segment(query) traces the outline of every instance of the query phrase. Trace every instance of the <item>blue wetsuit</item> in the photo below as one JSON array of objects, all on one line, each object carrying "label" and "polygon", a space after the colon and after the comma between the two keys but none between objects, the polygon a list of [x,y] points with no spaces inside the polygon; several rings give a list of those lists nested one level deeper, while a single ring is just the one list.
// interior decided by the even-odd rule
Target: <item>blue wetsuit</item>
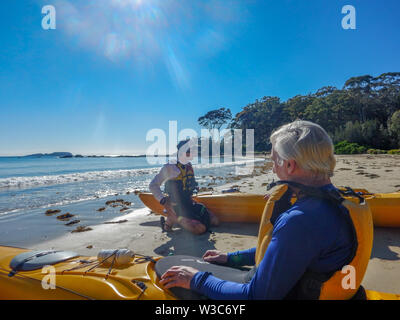
[{"label": "blue wetsuit", "polygon": [[[221,280],[206,272],[197,272],[191,282],[191,289],[212,299],[283,299],[307,270],[318,272],[331,272],[344,266],[352,254],[354,246],[352,228],[348,220],[338,208],[325,200],[308,197],[298,199],[293,206],[278,217],[274,224],[272,238],[267,250],[253,277],[250,282],[244,284]],[[228,253],[228,265],[233,266],[254,265],[256,248]],[[332,184],[320,188],[335,188]]]}]

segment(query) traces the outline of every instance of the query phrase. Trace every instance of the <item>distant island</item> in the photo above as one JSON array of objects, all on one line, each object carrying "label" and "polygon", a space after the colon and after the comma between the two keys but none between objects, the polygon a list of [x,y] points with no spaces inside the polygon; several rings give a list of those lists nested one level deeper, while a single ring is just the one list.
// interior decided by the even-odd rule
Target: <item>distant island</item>
[{"label": "distant island", "polygon": [[90,155],[84,156],[79,154],[73,155],[72,153],[68,152],[55,152],[51,153],[39,153],[22,156],[18,156],[21,158],[37,158],[48,157],[67,158],[95,158],[114,157],[112,158],[121,157],[135,157],[133,158],[140,157],[146,157],[146,155],[118,155],[114,156],[104,155]]},{"label": "distant island", "polygon": [[55,152],[51,153],[39,153],[23,156],[24,157],[38,158],[43,157],[54,157],[65,158],[69,158],[73,157],[73,154],[69,152]]}]

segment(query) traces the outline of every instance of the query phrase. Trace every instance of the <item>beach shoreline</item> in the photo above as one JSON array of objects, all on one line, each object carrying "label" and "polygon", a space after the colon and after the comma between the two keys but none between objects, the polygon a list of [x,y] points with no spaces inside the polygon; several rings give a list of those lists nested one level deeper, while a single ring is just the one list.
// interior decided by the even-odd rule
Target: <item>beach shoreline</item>
[{"label": "beach shoreline", "polygon": [[[206,250],[215,249],[228,252],[250,248],[256,245],[258,225],[254,224],[224,223],[217,227],[213,228],[211,232],[198,236],[193,235],[178,228],[172,233],[165,233],[161,232],[159,220],[161,216],[151,213],[147,208],[132,210],[123,217],[127,221],[122,223],[95,225],[91,231],[73,234],[69,233],[55,239],[35,244],[32,249],[45,249],[72,250],[84,255],[96,255],[101,249],[124,248],[129,248],[138,253],[155,256],[166,256],[172,254],[185,254],[197,256],[201,256]],[[400,170],[396,169],[400,164],[400,156],[384,155],[352,155],[350,156],[336,156],[337,164],[335,175],[332,180],[335,185],[364,188],[372,192],[394,192],[400,190]],[[362,283],[366,289],[395,293],[400,293],[400,237],[400,230],[396,228],[375,228],[374,244],[370,261],[366,274]],[[266,192],[266,186],[274,177],[270,170],[270,164],[268,160],[257,165],[253,174],[239,179],[234,177],[225,184],[213,186],[213,192],[217,193],[234,187],[243,192],[262,194]],[[110,222],[122,219],[117,217]]]}]

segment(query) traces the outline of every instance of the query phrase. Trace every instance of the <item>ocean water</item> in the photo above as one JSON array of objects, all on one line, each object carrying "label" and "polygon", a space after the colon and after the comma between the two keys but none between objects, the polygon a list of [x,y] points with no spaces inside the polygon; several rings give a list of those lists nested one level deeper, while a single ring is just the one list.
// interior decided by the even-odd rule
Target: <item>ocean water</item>
[{"label": "ocean water", "polygon": [[[20,157],[0,157],[0,244],[7,245],[27,245],[43,241],[69,231],[77,226],[98,224],[116,217],[121,216],[136,209],[145,207],[133,191],[146,191],[151,180],[155,176],[167,159],[159,158],[159,164],[153,164],[156,159],[148,159],[144,157],[121,157],[69,158],[45,157],[38,158]],[[196,178],[200,186],[207,186],[214,177],[216,184],[223,184],[226,177],[230,175],[235,175],[237,167],[244,167],[249,160],[243,160],[223,163],[214,159],[205,161],[199,164],[194,158],[194,167]],[[47,216],[43,214],[49,209],[60,209],[62,214],[68,212],[75,215],[72,219],[80,220],[79,224],[67,227],[64,222],[57,220],[55,216]],[[120,212],[121,207],[113,208],[105,205],[105,201],[119,199],[131,202],[128,211]],[[103,212],[96,211],[102,207],[107,207]]]}]

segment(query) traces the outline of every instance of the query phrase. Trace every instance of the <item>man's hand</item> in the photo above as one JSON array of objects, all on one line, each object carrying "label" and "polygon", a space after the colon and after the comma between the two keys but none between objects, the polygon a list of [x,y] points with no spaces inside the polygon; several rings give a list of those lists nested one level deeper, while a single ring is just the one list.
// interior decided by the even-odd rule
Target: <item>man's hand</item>
[{"label": "man's hand", "polygon": [[223,264],[227,262],[228,260],[228,258],[227,253],[222,253],[221,251],[215,250],[208,250],[202,257],[204,261],[212,263]]},{"label": "man's hand", "polygon": [[190,283],[195,274],[200,271],[191,267],[183,266],[173,266],[164,273],[161,277],[160,284],[164,285],[164,288],[168,289],[172,287],[180,287],[190,289]]},{"label": "man's hand", "polygon": [[173,223],[176,223],[177,221],[177,215],[173,208],[171,204],[171,202],[169,198],[167,198],[165,204],[164,202],[164,207],[167,213],[167,217],[172,220]]}]

